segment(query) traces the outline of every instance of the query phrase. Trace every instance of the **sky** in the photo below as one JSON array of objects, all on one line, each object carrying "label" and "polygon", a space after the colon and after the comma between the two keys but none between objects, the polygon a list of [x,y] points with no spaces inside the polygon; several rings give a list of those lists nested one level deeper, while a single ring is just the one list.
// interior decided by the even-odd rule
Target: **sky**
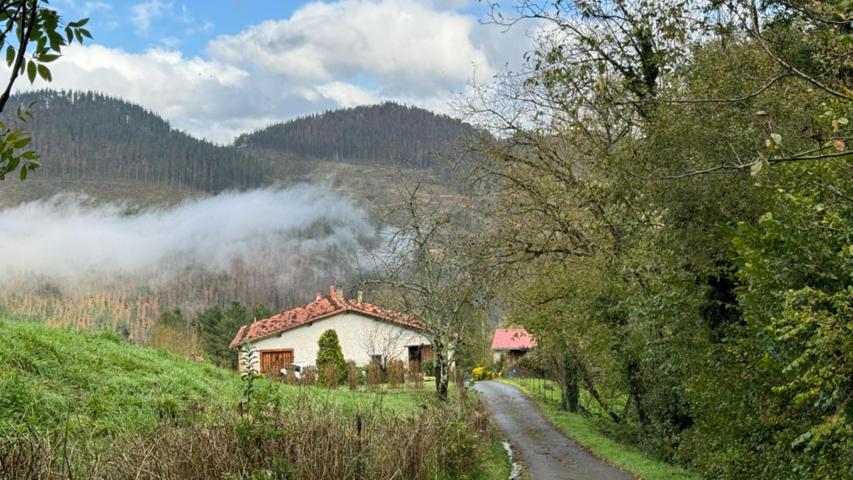
[{"label": "sky", "polygon": [[228,144],[238,134],[311,113],[391,100],[453,115],[452,103],[476,84],[488,83],[496,74],[518,66],[531,46],[530,33],[523,25],[509,30],[485,23],[486,3],[466,0],[185,0],[136,0],[114,1],[52,0],[50,4],[68,21],[87,17],[94,40],[65,49],[63,57],[51,65],[54,81],[49,85],[38,79],[34,85],[19,79],[18,89],[43,88],[94,90],[135,102],[163,116],[176,128],[220,144]]}]

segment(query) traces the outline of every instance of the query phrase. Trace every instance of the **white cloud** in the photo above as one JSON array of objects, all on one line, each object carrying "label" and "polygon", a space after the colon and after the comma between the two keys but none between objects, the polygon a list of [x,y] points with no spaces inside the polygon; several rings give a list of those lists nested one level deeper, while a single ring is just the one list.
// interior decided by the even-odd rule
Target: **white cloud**
[{"label": "white cloud", "polygon": [[88,1],[83,3],[82,10],[83,14],[87,16],[94,12],[108,12],[112,11],[112,5],[103,2],[97,1]]},{"label": "white cloud", "polygon": [[148,1],[133,5],[131,8],[132,15],[131,20],[136,29],[137,33],[146,34],[150,29],[152,20],[160,17],[169,12],[172,8],[172,4],[163,2],[159,0],[148,0]]},{"label": "white cloud", "polygon": [[477,0],[434,0],[435,4],[440,7],[451,8],[456,8],[466,6],[475,2]]},{"label": "white cloud", "polygon": [[[467,91],[470,81],[485,82],[510,59],[520,60],[527,41],[521,30],[504,33],[497,27],[480,25],[473,16],[439,10],[428,0],[342,0],[335,3],[311,3],[300,8],[289,19],[265,22],[232,36],[220,37],[209,43],[209,58],[186,56],[175,50],[181,45],[181,36],[159,38],[159,46],[138,54],[95,44],[65,48],[63,57],[51,65],[54,81],[49,84],[38,79],[33,87],[23,80],[15,84],[18,89],[49,88],[100,91],[142,105],[169,120],[172,125],[193,135],[222,143],[230,143],[236,135],[298,116],[330,109],[393,100],[447,113],[455,94]],[[140,25],[155,31],[152,12],[170,8],[178,17],[192,19],[187,9],[157,0],[146,3]]]},{"label": "white cloud", "polygon": [[97,45],[81,46],[75,45],[64,50],[65,56],[51,65],[54,81],[47,83],[39,79],[33,86],[24,80],[17,82],[15,87],[22,90],[44,88],[90,90],[102,92],[139,104],[166,118],[177,128],[185,130],[194,135],[221,143],[227,143],[240,133],[299,115],[340,106],[338,99],[344,95],[340,89],[284,84],[278,79],[270,75],[248,72],[232,65],[196,57],[185,57],[178,51],[155,49],[136,54]]},{"label": "white cloud", "polygon": [[309,3],[298,10],[288,19],[263,22],[235,35],[219,37],[211,42],[208,49],[212,56],[222,61],[267,71],[294,81],[307,82],[349,81],[364,76],[380,85],[383,93],[391,95],[408,94],[431,95],[440,90],[446,92],[464,87],[475,68],[488,75],[495,72],[483,46],[474,44],[473,30],[480,27],[474,17],[454,12],[437,10],[429,3],[413,0],[344,0],[334,3]]},{"label": "white cloud", "polygon": [[318,91],[323,95],[337,102],[338,105],[346,108],[360,105],[376,103],[380,101],[380,97],[374,92],[372,92],[358,86],[343,82],[336,81],[318,86]]}]

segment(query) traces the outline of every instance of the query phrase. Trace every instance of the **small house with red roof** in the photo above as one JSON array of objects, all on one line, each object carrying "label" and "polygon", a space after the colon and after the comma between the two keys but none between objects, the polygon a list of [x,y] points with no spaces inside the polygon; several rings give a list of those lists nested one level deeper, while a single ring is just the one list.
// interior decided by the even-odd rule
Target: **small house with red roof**
[{"label": "small house with red roof", "polygon": [[496,362],[502,357],[510,364],[514,364],[523,356],[535,346],[535,342],[532,336],[523,328],[497,328],[494,334],[491,348]]},{"label": "small house with red roof", "polygon": [[[431,357],[430,343],[420,323],[413,317],[362,301],[360,293],[356,299],[346,298],[341,291],[331,285],[328,295],[316,294],[315,300],[303,306],[285,310],[273,316],[241,326],[229,346],[233,349],[249,350],[253,369],[263,374],[276,373],[294,363],[305,366],[314,365],[318,351],[318,340],[322,333],[330,329],[336,332],[345,359],[362,366],[374,360],[384,364],[389,360],[420,361]],[[240,370],[245,371],[247,366],[241,355]]]}]

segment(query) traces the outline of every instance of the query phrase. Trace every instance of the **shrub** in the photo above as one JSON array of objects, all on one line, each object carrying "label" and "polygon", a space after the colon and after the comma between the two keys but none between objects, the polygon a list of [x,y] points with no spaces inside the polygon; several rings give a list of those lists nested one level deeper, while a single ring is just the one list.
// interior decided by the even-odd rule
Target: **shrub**
[{"label": "shrub", "polygon": [[409,366],[407,370],[406,381],[412,388],[421,389],[423,388],[424,375],[423,374],[418,363],[413,361],[409,363]]},{"label": "shrub", "polygon": [[491,368],[483,367],[477,367],[472,370],[472,376],[473,380],[477,381],[484,380],[490,380],[495,378],[495,373]]},{"label": "shrub", "polygon": [[317,381],[318,371],[317,373],[317,368],[312,366],[305,369],[302,374],[300,383],[303,385],[314,385]]},{"label": "shrub", "polygon": [[367,387],[372,390],[376,389],[376,388],[382,381],[382,372],[381,367],[378,362],[372,361],[367,365],[366,381]]},{"label": "shrub", "polygon": [[404,381],[405,371],[405,363],[401,360],[393,360],[388,363],[387,374],[387,380],[389,389],[396,389]]},{"label": "shrub", "polygon": [[350,361],[347,365],[347,383],[350,390],[357,390],[360,382],[360,369],[356,366],[355,362]]},{"label": "shrub", "polygon": [[331,329],[325,331],[320,337],[318,341],[318,352],[316,362],[316,366],[321,373],[325,374],[327,365],[331,364],[335,366],[335,371],[338,376],[337,383],[343,383],[347,371],[346,366],[346,362],[342,353],[338,337],[335,331]]},{"label": "shrub", "polygon": [[340,374],[339,373],[337,367],[334,363],[329,363],[324,366],[323,372],[323,383],[327,388],[332,389],[336,387],[339,383]]},{"label": "shrub", "polygon": [[286,369],[285,382],[289,385],[295,385],[298,383],[298,379],[296,375],[295,370],[292,365]]},{"label": "shrub", "polygon": [[[68,436],[61,431],[26,430],[0,438],[0,478],[50,478],[61,480],[77,478],[105,479],[143,477],[153,479],[262,479],[283,478],[308,480],[358,478],[448,479],[479,478],[477,470],[484,462],[484,446],[489,444],[490,431],[487,414],[474,404],[436,403],[424,406],[425,411],[392,414],[377,405],[355,415],[334,402],[311,398],[304,402],[273,408],[268,404],[256,405],[256,412],[271,412],[241,420],[226,410],[208,412],[218,419],[216,426],[184,426],[161,422],[145,434],[124,433],[104,438],[83,434]],[[297,435],[282,435],[281,432],[301,432]]]},{"label": "shrub", "polygon": [[425,376],[434,376],[434,371],[435,365],[433,359],[429,358],[421,362],[421,370]]}]

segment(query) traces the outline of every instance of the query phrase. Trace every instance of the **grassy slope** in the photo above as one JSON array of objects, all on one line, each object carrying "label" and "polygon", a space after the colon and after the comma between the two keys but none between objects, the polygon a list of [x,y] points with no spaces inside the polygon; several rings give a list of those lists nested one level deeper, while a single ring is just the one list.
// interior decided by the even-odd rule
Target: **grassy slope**
[{"label": "grassy slope", "polygon": [[[237,373],[204,363],[196,363],[165,351],[135,346],[111,334],[49,328],[35,323],[0,320],[0,428],[14,424],[56,428],[68,418],[75,423],[106,433],[119,429],[130,430],[152,426],[164,415],[203,421],[192,417],[196,405],[204,404],[205,410],[234,408],[240,402],[242,383]],[[273,389],[274,393],[294,400],[300,395],[308,395],[346,409],[377,405],[392,412],[411,410],[431,397],[424,391],[403,391],[386,394],[351,392],[343,388],[332,391],[319,388],[301,388],[259,381],[258,388]]]},{"label": "grassy slope", "polygon": [[236,374],[205,364],[198,364],[159,350],[135,347],[111,334],[80,332],[69,329],[53,329],[37,324],[0,320],[0,427],[25,424],[33,427],[56,428],[67,419],[71,424],[105,433],[141,428],[157,424],[162,413],[183,412],[197,402],[227,406],[234,404],[240,396],[240,381]]},{"label": "grassy slope", "polygon": [[650,458],[634,448],[619,443],[604,435],[596,426],[597,419],[560,410],[552,399],[556,396],[552,392],[550,399],[547,390],[542,394],[535,390],[530,390],[520,383],[516,381],[502,379],[501,381],[516,386],[534,399],[546,418],[564,433],[600,458],[631,473],[641,480],[699,480],[701,477],[676,466]]},{"label": "grassy slope", "polygon": [[[216,410],[233,411],[240,400],[243,383],[236,373],[206,364],[193,362],[165,351],[135,346],[111,334],[50,328],[42,325],[0,318],[0,437],[12,431],[30,429],[59,432],[67,428],[69,432],[102,437],[114,434],[131,434],[156,426],[164,414],[184,425],[204,424],[215,421]],[[431,391],[398,391],[385,393],[351,392],[344,388],[333,390],[310,387],[301,388],[259,381],[255,385],[266,394],[282,397],[284,402],[295,402],[308,397],[321,401],[329,408],[342,411],[353,411],[379,408],[390,414],[421,411],[421,406],[433,400]],[[498,437],[494,436],[487,450],[481,480],[507,478],[510,469]]]}]

